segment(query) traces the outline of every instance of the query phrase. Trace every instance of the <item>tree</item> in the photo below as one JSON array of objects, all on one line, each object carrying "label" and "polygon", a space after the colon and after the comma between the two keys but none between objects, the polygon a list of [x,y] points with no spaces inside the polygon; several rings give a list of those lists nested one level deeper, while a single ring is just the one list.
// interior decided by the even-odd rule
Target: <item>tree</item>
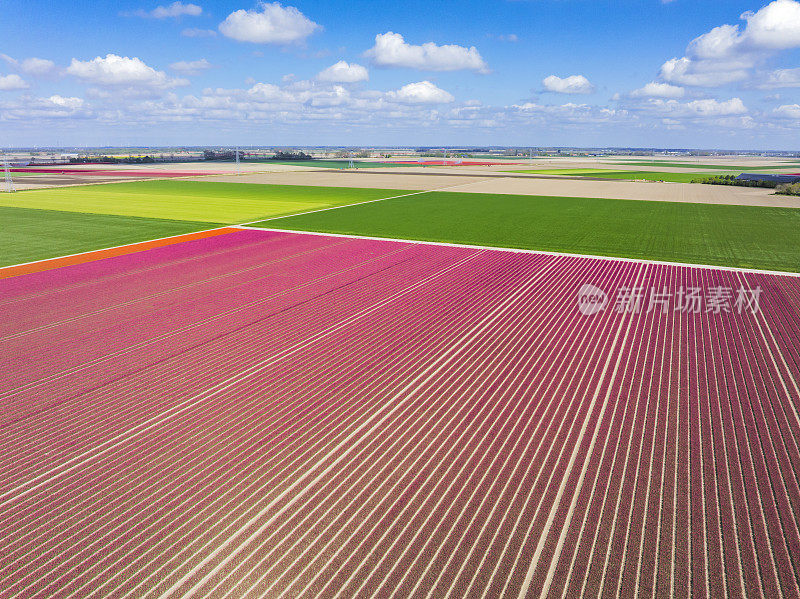
[{"label": "tree", "polygon": [[296,153],[289,151],[277,151],[274,156],[270,158],[270,160],[283,161],[300,161],[313,160],[312,156],[300,151]]}]

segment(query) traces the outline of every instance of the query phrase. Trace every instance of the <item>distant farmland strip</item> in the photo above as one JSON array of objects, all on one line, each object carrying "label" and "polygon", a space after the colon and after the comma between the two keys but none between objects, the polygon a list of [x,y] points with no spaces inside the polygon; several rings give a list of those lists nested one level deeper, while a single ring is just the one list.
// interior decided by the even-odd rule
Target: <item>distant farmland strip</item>
[{"label": "distant farmland strip", "polygon": [[718,170],[723,171],[731,170],[757,172],[797,168],[793,165],[799,163],[789,163],[782,165],[777,165],[761,166],[750,164],[735,165],[719,164],[695,163],[687,161],[644,161],[630,161],[610,163],[609,164],[632,166],[655,167],[670,167],[700,169]]},{"label": "distant farmland strip", "polygon": [[[0,400],[0,597],[95,596],[143,597],[524,596],[799,596],[800,432],[800,278],[608,260],[244,230],[228,234],[0,281],[0,355],[4,356]],[[694,286],[707,298],[715,287],[761,289],[760,311],[683,312],[671,306],[620,313],[614,309],[619,290],[651,287],[671,298]],[[587,283],[607,292],[607,309],[586,317],[577,310],[577,290]]]},{"label": "distant farmland strip", "polygon": [[[526,170],[516,170],[507,172],[548,175],[557,175],[594,178],[620,180],[641,180],[688,183],[708,176],[708,173],[686,173],[643,171],[619,171],[599,169],[545,169],[539,170],[530,169]],[[714,175],[737,175],[742,171],[722,171]]]},{"label": "distant farmland strip", "polygon": [[[266,165],[287,165],[304,168],[322,168],[345,169],[350,168],[350,160],[346,159],[332,160],[317,160],[293,161],[278,161],[266,159],[260,160],[247,160],[247,164],[259,163]],[[355,168],[386,168],[394,166],[402,166],[402,164],[396,164],[389,162],[366,161],[355,159],[353,161]]]},{"label": "distant farmland strip", "polygon": [[29,174],[33,173],[40,174],[63,174],[74,175],[116,177],[134,177],[138,178],[175,177],[202,176],[212,174],[227,174],[223,171],[212,172],[206,171],[191,172],[185,171],[169,171],[163,170],[159,171],[148,169],[124,170],[105,168],[44,167],[19,167],[10,169],[16,177],[19,174]]},{"label": "distant farmland strip", "polygon": [[272,228],[505,247],[645,259],[800,272],[800,209],[579,198],[438,192],[430,192],[386,201],[267,221],[262,226]]}]

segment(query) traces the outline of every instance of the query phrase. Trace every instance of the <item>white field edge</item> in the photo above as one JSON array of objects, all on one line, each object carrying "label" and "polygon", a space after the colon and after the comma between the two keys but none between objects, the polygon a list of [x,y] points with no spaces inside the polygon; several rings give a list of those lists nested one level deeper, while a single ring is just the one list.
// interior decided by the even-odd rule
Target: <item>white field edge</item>
[{"label": "white field edge", "polygon": [[597,259],[615,261],[685,267],[736,272],[762,274],[795,277],[800,277],[800,273],[793,272],[743,268],[714,265],[676,262],[598,255],[503,247],[499,246],[488,246],[396,238],[366,236],[351,234],[343,234],[287,229],[277,229],[247,225],[231,225],[231,228],[239,228],[243,230],[260,230],[279,233],[287,233],[370,240],[414,244],[489,250],[522,253]]}]

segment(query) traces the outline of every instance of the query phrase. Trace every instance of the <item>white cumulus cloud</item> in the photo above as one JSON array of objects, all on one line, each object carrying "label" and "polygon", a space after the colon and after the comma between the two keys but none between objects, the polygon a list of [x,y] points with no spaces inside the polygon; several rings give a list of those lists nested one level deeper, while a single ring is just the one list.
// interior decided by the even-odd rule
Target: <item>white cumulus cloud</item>
[{"label": "white cumulus cloud", "polygon": [[54,62],[50,60],[33,57],[21,60],[20,69],[24,72],[36,76],[41,76],[51,74],[56,70],[56,66]]},{"label": "white cumulus cloud", "polygon": [[340,61],[323,70],[317,75],[317,79],[321,81],[341,83],[351,83],[363,81],[367,81],[369,77],[368,71],[364,66],[353,63],[348,63],[345,61]]},{"label": "white cumulus cloud", "polygon": [[109,54],[104,57],[99,57],[86,61],[80,61],[73,58],[70,65],[66,70],[67,73],[87,82],[103,86],[140,86],[152,88],[165,89],[189,84],[186,79],[174,79],[169,77],[163,72],[149,66],[138,58],[123,57],[113,54]]},{"label": "white cumulus cloud", "polygon": [[148,11],[141,9],[135,11],[131,13],[121,13],[125,16],[133,16],[145,18],[165,19],[168,18],[178,18],[182,16],[200,16],[202,13],[202,7],[198,5],[190,3],[184,3],[180,1],[176,1],[168,5],[163,6],[159,5],[155,9]]},{"label": "white cumulus cloud", "polygon": [[763,81],[758,87],[762,89],[769,89],[792,88],[800,87],[800,68],[795,68],[791,69],[778,69],[768,73]]},{"label": "white cumulus cloud", "polygon": [[739,97],[724,101],[720,101],[713,99],[696,100],[686,104],[687,109],[691,112],[701,116],[724,116],[746,114],[747,108]]},{"label": "white cumulus cloud", "polygon": [[594,92],[595,88],[584,75],[575,75],[562,78],[555,75],[552,75],[545,78],[542,83],[546,91],[565,94],[590,94]]},{"label": "white cumulus cloud", "polygon": [[406,84],[398,90],[392,91],[386,93],[386,99],[390,101],[408,104],[435,104],[450,103],[456,100],[450,93],[438,87],[429,81],[425,80],[420,82]]},{"label": "white cumulus cloud", "polygon": [[181,31],[181,35],[184,37],[196,38],[211,37],[216,37],[217,32],[213,30],[198,28],[186,28]]},{"label": "white cumulus cloud", "polygon": [[750,79],[753,75],[753,69],[768,58],[779,52],[800,47],[800,3],[796,0],[775,0],[755,12],[746,12],[739,17],[745,22],[745,26],[727,24],[719,26],[696,38],[688,45],[685,57],[668,59],[661,67],[660,75],[665,81],[681,85],[705,87],[715,87]]},{"label": "white cumulus cloud", "polygon": [[740,42],[741,35],[738,24],[735,26],[726,24],[712,29],[711,31],[696,38],[690,43],[686,52],[696,58],[703,59],[723,59],[728,58]]},{"label": "white cumulus cloud", "polygon": [[721,101],[714,99],[704,99],[687,102],[682,102],[672,99],[652,98],[642,105],[642,109],[660,116],[678,118],[703,118],[737,116],[746,114],[748,110],[740,98],[736,97],[725,101]]},{"label": "white cumulus cloud", "polygon": [[779,107],[774,110],[774,114],[780,117],[785,118],[796,119],[800,119],[800,104],[794,104],[790,105],[783,105]]},{"label": "white cumulus cloud", "polygon": [[53,119],[71,121],[88,119],[97,116],[92,111],[86,108],[85,102],[82,98],[54,95],[47,98],[28,96],[24,96],[15,101],[9,102],[0,102],[0,108],[3,112],[3,120],[27,122],[33,121],[40,122]]},{"label": "white cumulus cloud", "polygon": [[158,6],[151,13],[154,18],[170,18],[179,17],[184,15],[191,16],[198,16],[202,14],[202,9],[200,6],[190,3],[184,4],[179,1],[177,1],[167,6]]},{"label": "white cumulus cloud", "polygon": [[10,75],[0,76],[0,91],[12,91],[16,90],[27,89],[29,86],[18,74],[8,74]]},{"label": "white cumulus cloud", "polygon": [[485,73],[489,71],[488,66],[475,47],[466,47],[452,44],[448,45],[438,45],[432,42],[428,42],[421,45],[408,44],[400,33],[389,32],[376,36],[374,46],[365,52],[365,56],[371,59],[376,66],[385,67],[397,67],[431,71],[445,71],[470,70],[480,73]]},{"label": "white cumulus cloud", "polygon": [[748,22],[743,36],[746,41],[757,47],[780,50],[800,47],[800,2],[793,0],[775,0],[755,13],[749,12],[743,14],[741,18]]},{"label": "white cumulus cloud", "polygon": [[284,7],[278,2],[272,3],[260,3],[257,9],[247,10],[238,10],[230,14],[219,26],[219,31],[225,36],[238,41],[266,44],[274,44],[283,45],[302,42],[316,31],[321,28],[318,24],[309,19],[295,7],[288,6]]},{"label": "white cumulus cloud", "polygon": [[640,88],[634,91],[629,94],[633,97],[675,98],[682,98],[685,94],[685,89],[681,87],[672,85],[665,83],[651,82]]},{"label": "white cumulus cloud", "polygon": [[699,87],[716,87],[744,80],[750,76],[749,68],[753,65],[729,64],[720,64],[713,61],[697,61],[686,57],[670,59],[661,66],[660,75],[665,81],[681,85]]},{"label": "white cumulus cloud", "polygon": [[74,110],[76,110],[84,106],[85,102],[82,98],[76,97],[65,97],[58,95],[53,95],[46,99],[51,103],[56,106]]},{"label": "white cumulus cloud", "polygon": [[207,59],[203,58],[195,61],[180,61],[170,64],[169,67],[174,71],[189,75],[193,75],[205,70],[212,68],[213,66]]},{"label": "white cumulus cloud", "polygon": [[56,64],[51,60],[34,57],[27,58],[20,60],[15,59],[5,54],[0,54],[0,59],[12,66],[16,70],[34,76],[44,76],[52,74],[56,71]]}]

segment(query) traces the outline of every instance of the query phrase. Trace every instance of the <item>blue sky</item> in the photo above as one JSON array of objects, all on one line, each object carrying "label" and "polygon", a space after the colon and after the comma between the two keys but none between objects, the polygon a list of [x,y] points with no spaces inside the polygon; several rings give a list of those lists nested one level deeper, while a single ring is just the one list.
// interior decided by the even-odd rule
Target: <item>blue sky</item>
[{"label": "blue sky", "polygon": [[378,3],[361,0],[261,2],[224,1],[18,2],[0,1],[0,121],[3,145],[322,145],[506,145],[710,147],[737,149],[800,149],[800,3],[796,0],[754,1],[668,0],[521,0]]}]

